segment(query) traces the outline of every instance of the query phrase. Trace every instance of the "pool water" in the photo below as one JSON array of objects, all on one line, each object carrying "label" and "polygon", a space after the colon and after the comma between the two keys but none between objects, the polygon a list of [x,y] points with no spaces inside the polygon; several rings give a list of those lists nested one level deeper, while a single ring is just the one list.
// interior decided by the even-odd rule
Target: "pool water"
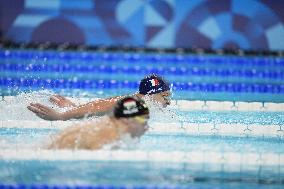
[{"label": "pool water", "polygon": [[111,94],[120,95],[125,93],[137,91],[139,82],[146,74],[155,73],[165,76],[169,82],[173,84],[174,93],[173,96],[177,99],[199,100],[236,101],[258,101],[283,102],[284,85],[283,81],[284,75],[283,69],[284,65],[284,58],[275,56],[255,56],[219,55],[209,54],[205,55],[185,54],[164,53],[126,52],[111,52],[105,51],[89,52],[44,50],[10,49],[0,49],[0,84],[3,95],[13,95],[23,91],[31,91],[45,89],[51,89],[58,92],[64,92],[69,91],[71,97],[75,93],[80,94],[82,89],[90,94],[95,94],[101,96]]},{"label": "pool water", "polygon": [[[42,121],[26,110],[24,106],[28,104],[28,97],[34,96],[38,97],[41,92],[37,93],[20,95],[0,104],[10,107],[16,114],[8,116],[2,115],[0,133],[1,158],[0,163],[0,179],[7,184],[43,184],[55,185],[66,184],[71,186],[78,185],[83,185],[142,186],[206,187],[214,186],[219,187],[238,187],[242,186],[259,188],[266,186],[274,188],[282,188],[284,173],[284,138],[276,132],[283,123],[283,112],[255,111],[246,112],[242,111],[179,110],[171,106],[163,112],[151,112],[151,118],[149,122],[150,130],[138,141],[125,141],[119,150],[104,150],[96,152],[81,150],[71,151],[67,150],[59,151],[47,150],[43,147],[48,144],[49,136],[57,133],[61,130],[79,122],[77,121],[56,122]],[[226,128],[247,125],[253,132],[241,134],[237,132],[225,135],[221,132],[209,131],[211,132],[190,132],[186,127],[196,126],[210,128],[215,124],[226,124]],[[264,126],[276,127],[273,135],[255,135],[253,130]],[[161,117],[161,113],[168,116],[168,120]],[[18,116],[23,115],[24,119]],[[49,93],[45,97],[48,98]]]},{"label": "pool water", "polygon": [[[273,138],[255,137],[219,136],[213,135],[203,135],[197,136],[185,134],[156,133],[152,133],[150,129],[149,133],[145,134],[139,142],[130,141],[134,143],[127,146],[125,148],[130,150],[153,151],[157,150],[166,152],[177,151],[187,152],[188,151],[196,151],[229,152],[254,153],[274,153],[279,154],[284,153],[284,146],[283,139],[276,137]],[[61,129],[41,129],[40,127],[37,129],[1,128],[0,131],[1,131],[2,149],[10,149],[14,144],[14,148],[20,149],[26,146],[26,148],[32,148],[38,142],[39,144],[43,140],[48,140],[47,136],[58,133]],[[25,141],[25,144],[22,142]]]},{"label": "pool water", "polygon": [[[0,105],[0,181],[4,186],[21,184],[26,185],[36,184],[41,187],[54,186],[88,186],[179,188],[284,188],[284,155],[283,68],[283,58],[239,57],[180,55],[169,55],[118,53],[88,53],[66,52],[19,50],[0,50],[0,82],[2,99]],[[150,130],[139,140],[123,140],[118,150],[103,149],[98,151],[76,150],[49,150],[45,149],[52,135],[67,127],[77,124],[78,120],[48,122],[40,119],[25,108],[31,102],[38,102],[51,106],[48,96],[57,93],[71,97],[79,104],[99,98],[136,92],[139,79],[152,72],[166,75],[172,84],[173,94],[172,105],[161,112],[151,108]]]},{"label": "pool water", "polygon": [[[206,186],[220,186],[238,187],[243,186],[256,188],[260,187],[281,188],[281,177],[274,174],[271,170],[278,168],[276,166],[266,167],[257,173],[253,170],[256,166],[243,167],[241,172],[236,170],[229,172],[227,166],[220,167],[219,165],[205,164],[187,164],[173,163],[143,162],[136,163],[128,162],[114,162],[110,161],[106,162],[94,161],[75,161],[51,161],[28,160],[24,161],[16,161],[8,163],[1,161],[1,169],[5,166],[10,166],[9,171],[2,172],[1,178],[5,179],[6,183],[18,183],[33,184],[49,183],[51,185],[58,185],[63,183],[71,185],[104,185],[123,186],[127,185],[140,186],[172,186],[179,187],[186,186],[190,187],[199,186],[199,187]],[[29,171],[29,174],[22,174],[24,170]],[[13,171],[13,178],[9,175]],[[205,169],[208,171],[203,171]]]}]

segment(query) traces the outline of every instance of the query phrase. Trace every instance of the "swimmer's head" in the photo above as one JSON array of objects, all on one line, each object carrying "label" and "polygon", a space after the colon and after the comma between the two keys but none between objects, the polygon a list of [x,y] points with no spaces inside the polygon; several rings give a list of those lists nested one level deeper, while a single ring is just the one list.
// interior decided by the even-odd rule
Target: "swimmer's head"
[{"label": "swimmer's head", "polygon": [[138,116],[149,115],[149,111],[148,108],[143,100],[138,98],[132,97],[124,97],[123,99],[119,100],[114,108],[114,117],[119,118],[126,118]]},{"label": "swimmer's head", "polygon": [[149,110],[144,101],[141,99],[136,98],[132,97],[126,97],[120,100],[119,100],[114,108],[114,117],[120,120],[124,123],[127,128],[127,132],[133,137],[138,137],[144,134],[147,129],[148,129],[147,122],[149,118]]},{"label": "swimmer's head", "polygon": [[163,78],[162,77],[155,74],[152,74],[145,77],[145,78],[141,80],[139,87],[139,94],[152,96],[151,97],[152,99],[158,103],[159,103],[164,107],[165,107],[170,104],[170,95],[171,97],[170,87],[169,83]]}]

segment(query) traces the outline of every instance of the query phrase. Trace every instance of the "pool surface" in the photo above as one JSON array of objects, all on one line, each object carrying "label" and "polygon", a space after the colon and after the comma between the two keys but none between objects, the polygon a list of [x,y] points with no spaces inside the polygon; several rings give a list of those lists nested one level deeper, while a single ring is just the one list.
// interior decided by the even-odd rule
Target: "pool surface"
[{"label": "pool surface", "polygon": [[[284,81],[284,59],[279,57],[246,57],[211,55],[186,55],[122,52],[65,52],[11,49],[0,49],[0,86],[2,98],[0,102],[0,184],[0,188],[32,187],[37,188],[78,188],[82,187],[129,188],[275,188],[283,188],[284,184]],[[48,150],[44,147],[49,143],[49,137],[64,129],[80,122],[79,120],[49,122],[38,118],[25,108],[31,102],[38,102],[51,106],[48,97],[53,94],[60,93],[80,104],[96,99],[115,95],[128,94],[135,92],[141,78],[152,72],[164,75],[172,84],[172,104],[161,112],[154,107],[150,109],[149,131],[139,140],[122,140],[118,150],[111,150],[106,147],[99,151],[77,150]]]}]

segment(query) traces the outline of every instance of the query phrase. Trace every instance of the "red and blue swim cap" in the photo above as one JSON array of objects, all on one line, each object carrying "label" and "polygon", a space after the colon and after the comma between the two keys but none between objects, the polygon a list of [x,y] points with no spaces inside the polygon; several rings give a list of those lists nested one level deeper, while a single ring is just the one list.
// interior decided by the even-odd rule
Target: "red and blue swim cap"
[{"label": "red and blue swim cap", "polygon": [[167,91],[170,90],[170,87],[167,81],[160,76],[159,76],[155,74],[150,74],[152,75],[147,76],[143,79],[141,81],[139,87],[139,93],[144,95],[149,94],[154,94]]}]

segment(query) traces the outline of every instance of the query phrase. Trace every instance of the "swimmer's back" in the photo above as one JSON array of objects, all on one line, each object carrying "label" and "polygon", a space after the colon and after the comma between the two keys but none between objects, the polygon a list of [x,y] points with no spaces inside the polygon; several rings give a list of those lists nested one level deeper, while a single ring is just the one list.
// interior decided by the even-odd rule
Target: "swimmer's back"
[{"label": "swimmer's back", "polygon": [[119,137],[114,125],[113,124],[108,116],[106,116],[97,121],[98,120],[85,122],[69,128],[64,131],[61,133],[56,137],[55,138],[52,143],[48,148],[59,149],[89,149],[93,150],[102,148],[103,144],[110,143],[118,139]]}]

